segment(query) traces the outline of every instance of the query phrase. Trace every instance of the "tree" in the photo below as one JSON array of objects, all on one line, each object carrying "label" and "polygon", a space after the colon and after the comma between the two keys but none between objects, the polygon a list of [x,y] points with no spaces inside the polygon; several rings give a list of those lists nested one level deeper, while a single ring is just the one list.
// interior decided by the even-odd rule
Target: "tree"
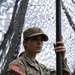
[{"label": "tree", "polygon": [[75,69],[73,73],[72,75],[75,75]]},{"label": "tree", "polygon": [[19,9],[17,14],[16,12],[17,10],[17,5],[19,1],[20,0],[16,0],[14,9],[12,19],[10,25],[10,26],[7,32],[4,36],[4,39],[0,47],[0,49],[4,50],[3,51],[0,57],[0,59],[3,59],[3,57],[7,49],[7,45],[6,47],[7,43],[9,43],[9,47],[8,52],[5,58],[4,57],[4,61],[3,65],[4,65],[2,70],[1,75],[5,75],[5,73],[7,69],[8,65],[11,61],[17,57],[19,45],[20,45],[21,37],[21,35],[24,23],[25,19],[24,21],[25,17],[26,11],[28,3],[28,0],[22,0],[20,3]]},{"label": "tree", "polygon": [[63,7],[64,13],[65,13],[67,18],[70,25],[73,29],[75,32],[75,25],[73,21],[72,22],[72,17],[71,16],[65,7],[63,3],[62,5],[62,9]]}]

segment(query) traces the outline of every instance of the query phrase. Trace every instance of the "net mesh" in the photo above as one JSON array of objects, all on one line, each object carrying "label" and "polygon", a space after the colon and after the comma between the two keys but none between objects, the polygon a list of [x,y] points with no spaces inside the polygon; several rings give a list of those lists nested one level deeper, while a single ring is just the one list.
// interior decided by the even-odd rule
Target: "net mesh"
[{"label": "net mesh", "polygon": [[[22,30],[24,30],[30,27],[37,26],[43,29],[46,34],[48,35],[49,39],[49,41],[45,42],[41,53],[37,55],[37,58],[36,58],[39,62],[44,64],[45,65],[50,68],[54,68],[55,70],[56,66],[56,57],[55,52],[53,47],[53,43],[57,42],[56,41],[56,0],[29,0],[28,6],[25,18],[24,29]],[[75,58],[74,60],[75,54],[75,50],[74,52],[75,48],[75,33],[73,29],[74,26],[75,28],[75,25],[71,25],[70,24],[67,17],[65,13],[65,10],[62,9],[62,31],[63,41],[65,42],[65,46],[67,51],[66,50],[66,55],[69,67],[70,67],[70,68],[72,72],[75,68],[75,67],[73,67],[75,64]],[[6,0],[6,1],[0,4],[0,35],[1,33],[0,42],[1,42],[3,38],[3,35],[7,32],[10,22],[13,10],[15,0]],[[62,0],[63,4],[67,10],[72,19],[73,23],[75,24],[74,19],[75,21],[75,12],[74,14],[75,10],[75,1],[73,0]],[[19,52],[21,53],[24,49],[23,48],[22,41],[21,44]],[[1,67],[1,63],[0,65]],[[22,38],[23,40],[23,37]]]}]

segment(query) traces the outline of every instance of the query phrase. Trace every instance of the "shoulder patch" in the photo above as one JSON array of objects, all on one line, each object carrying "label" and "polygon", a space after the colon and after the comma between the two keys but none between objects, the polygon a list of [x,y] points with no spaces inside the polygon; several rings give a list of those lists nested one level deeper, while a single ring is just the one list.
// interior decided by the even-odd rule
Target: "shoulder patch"
[{"label": "shoulder patch", "polygon": [[14,65],[15,66],[12,66],[11,70],[21,75],[23,75],[24,71],[18,66]]}]

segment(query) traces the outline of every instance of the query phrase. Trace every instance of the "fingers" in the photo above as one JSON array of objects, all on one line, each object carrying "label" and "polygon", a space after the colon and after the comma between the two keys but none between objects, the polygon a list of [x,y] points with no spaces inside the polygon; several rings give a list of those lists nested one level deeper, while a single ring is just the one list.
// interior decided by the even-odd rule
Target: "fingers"
[{"label": "fingers", "polygon": [[62,54],[62,57],[63,63],[65,58],[66,49],[64,45],[64,42],[63,41],[59,41],[59,42],[54,43],[54,48],[56,53],[59,52],[63,53]]},{"label": "fingers", "polygon": [[64,46],[64,42],[63,41],[59,41],[59,42],[54,43],[54,47],[57,47],[59,45],[60,46]]},{"label": "fingers", "polygon": [[57,47],[55,48],[55,52],[66,52],[66,48],[62,46]]},{"label": "fingers", "polygon": [[54,43],[54,46],[55,52],[66,52],[66,48],[64,46],[64,42],[63,41],[59,41],[61,42]]}]

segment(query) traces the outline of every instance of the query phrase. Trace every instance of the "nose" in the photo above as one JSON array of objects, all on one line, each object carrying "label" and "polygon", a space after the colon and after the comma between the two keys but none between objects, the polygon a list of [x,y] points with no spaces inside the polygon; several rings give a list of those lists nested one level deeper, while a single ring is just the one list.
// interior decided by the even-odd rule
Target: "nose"
[{"label": "nose", "polygon": [[37,40],[38,44],[43,44],[43,41],[40,39]]}]

